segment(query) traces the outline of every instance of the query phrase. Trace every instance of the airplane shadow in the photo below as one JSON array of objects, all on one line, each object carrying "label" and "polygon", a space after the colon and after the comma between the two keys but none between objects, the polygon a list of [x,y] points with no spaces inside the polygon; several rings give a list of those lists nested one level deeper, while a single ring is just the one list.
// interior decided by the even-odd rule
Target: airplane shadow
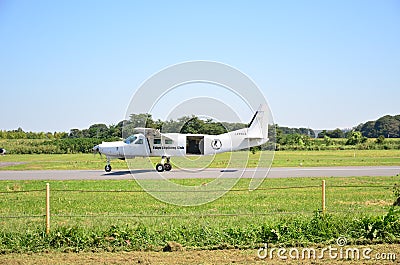
[{"label": "airplane shadow", "polygon": [[152,169],[140,169],[136,170],[129,171],[129,170],[122,171],[118,171],[107,173],[102,174],[102,176],[116,176],[131,175],[145,173],[153,172],[156,170]]},{"label": "airplane shadow", "polygon": [[232,172],[230,173],[235,172],[239,171],[238,170],[234,169],[227,169],[225,170],[220,170],[220,172],[228,172],[226,173]]},{"label": "airplane shadow", "polygon": [[[151,172],[155,173],[157,172],[153,169],[136,169],[138,170],[134,170],[130,171],[128,170],[111,172],[102,174],[102,176],[118,176],[133,175],[138,174],[151,173]],[[231,173],[239,171],[236,169],[226,169],[224,170],[220,170],[220,172]]]}]

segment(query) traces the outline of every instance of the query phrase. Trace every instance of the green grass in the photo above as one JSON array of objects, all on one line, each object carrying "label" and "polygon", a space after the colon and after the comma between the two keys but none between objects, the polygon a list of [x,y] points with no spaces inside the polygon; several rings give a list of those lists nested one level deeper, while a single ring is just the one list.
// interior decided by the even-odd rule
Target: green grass
[{"label": "green grass", "polygon": [[[327,178],[327,214],[321,214],[321,178],[266,179],[257,191],[246,191],[250,180],[241,178],[232,191],[215,201],[203,205],[191,207],[180,207],[160,202],[142,190],[134,180],[70,181],[49,181],[51,188],[51,234],[47,236],[44,231],[45,195],[44,189],[46,181],[0,181],[0,253],[54,250],[73,251],[161,250],[167,241],[176,241],[188,248],[253,248],[264,242],[292,245],[327,242],[332,243],[339,236],[344,236],[352,243],[399,242],[400,234],[400,210],[390,211],[394,198],[391,187],[400,181],[400,176],[386,177],[365,177]],[[381,150],[343,151],[280,151],[275,153],[274,166],[307,166],[400,165],[400,150]],[[0,162],[25,162],[25,164],[0,168],[11,170],[46,169],[103,169],[105,162],[103,157],[81,154],[69,155],[7,155],[0,158]],[[211,162],[210,167],[239,166],[246,164],[251,167],[256,166],[259,156],[265,157],[265,153],[235,152],[230,162],[230,153],[220,154]],[[210,157],[185,157],[171,160],[177,165],[184,167],[197,167],[208,164]],[[139,158],[131,161],[134,168],[150,167],[160,160],[155,157],[148,163],[148,158]],[[211,180],[205,179],[173,180],[183,185],[198,186]],[[114,169],[127,169],[125,161],[115,160],[112,164]],[[261,166],[266,164],[263,159]]]},{"label": "green grass", "polygon": [[[306,167],[325,166],[363,166],[386,165],[400,165],[400,150],[337,150],[335,151],[281,151],[275,152],[273,163],[273,167],[297,167],[302,166]],[[57,154],[52,155],[44,154],[38,155],[8,155],[0,157],[0,162],[23,162],[24,164],[9,166],[1,166],[0,170],[43,170],[58,169],[62,170],[67,169],[103,169],[105,164],[105,157],[95,156],[91,154],[67,154],[63,155]],[[254,155],[248,152],[221,153],[214,157],[213,156],[195,157],[173,157],[171,160],[175,167],[180,167],[189,168],[207,166],[212,168],[231,167],[256,167],[257,165],[261,167],[267,167],[271,160],[272,153],[259,152]],[[148,158],[138,158],[129,160],[131,167],[136,169],[143,168],[150,168],[160,161],[160,158],[152,157],[150,165]],[[113,160],[112,165],[114,170],[128,169],[125,161],[117,160]],[[259,164],[260,154],[262,159]]]},{"label": "green grass", "polygon": [[[320,187],[322,178],[303,178],[271,179],[267,178],[260,187],[260,190],[252,191],[247,190],[249,180],[242,178],[233,190],[239,189],[241,191],[230,191],[223,197],[211,203],[199,206],[189,207],[179,207],[160,202],[144,192],[135,180],[69,181],[0,181],[0,188],[1,195],[0,206],[0,216],[22,213],[29,215],[39,215],[44,213],[44,191],[38,191],[26,193],[22,191],[37,190],[43,190],[46,183],[50,183],[52,194],[52,215],[68,214],[77,215],[87,214],[146,215],[161,215],[170,213],[179,214],[194,214],[198,215],[218,213],[246,213],[293,212],[306,212],[311,213],[320,207],[321,188]],[[394,200],[391,187],[400,180],[398,176],[391,177],[367,177],[325,178],[327,183],[327,197],[328,207],[331,212],[362,211],[371,213],[384,211]],[[205,179],[185,179],[174,181],[180,184],[188,186],[198,186],[209,180]],[[383,186],[377,188],[367,186]],[[153,182],[158,180],[147,180]],[[81,192],[83,190],[92,192]],[[286,187],[294,188],[282,189]]]},{"label": "green grass", "polygon": [[[74,181],[50,181],[51,189],[52,234],[48,237],[44,236],[45,181],[0,181],[0,248],[9,251],[40,251],[51,248],[58,249],[66,249],[73,247],[74,251],[98,248],[109,250],[150,249],[159,250],[168,241],[176,241],[188,247],[197,248],[227,247],[232,246],[253,247],[268,240],[279,243],[292,244],[327,242],[341,235],[355,242],[370,239],[377,239],[387,242],[396,242],[400,235],[400,222],[397,215],[395,220],[388,222],[389,227],[383,226],[381,217],[387,213],[394,200],[391,187],[400,180],[398,176],[391,177],[365,177],[327,178],[327,215],[314,214],[321,208],[321,178],[266,179],[257,191],[247,191],[249,180],[242,178],[234,188],[241,191],[231,191],[216,201],[195,207],[182,207],[163,203],[144,193],[134,180]],[[209,180],[203,179],[176,180],[183,185],[200,185]],[[380,224],[391,236],[380,234],[372,230],[376,223]],[[23,191],[38,190],[30,192]]]}]

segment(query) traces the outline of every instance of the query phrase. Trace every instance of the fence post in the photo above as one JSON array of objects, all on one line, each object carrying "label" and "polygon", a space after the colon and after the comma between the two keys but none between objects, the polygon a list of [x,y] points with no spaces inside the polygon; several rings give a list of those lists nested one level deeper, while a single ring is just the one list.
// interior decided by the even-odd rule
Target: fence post
[{"label": "fence post", "polygon": [[325,190],[326,186],[325,184],[325,180],[322,180],[322,213],[325,213],[326,207],[326,195]]},{"label": "fence post", "polygon": [[50,184],[48,183],[46,183],[46,234],[48,235],[50,232]]}]

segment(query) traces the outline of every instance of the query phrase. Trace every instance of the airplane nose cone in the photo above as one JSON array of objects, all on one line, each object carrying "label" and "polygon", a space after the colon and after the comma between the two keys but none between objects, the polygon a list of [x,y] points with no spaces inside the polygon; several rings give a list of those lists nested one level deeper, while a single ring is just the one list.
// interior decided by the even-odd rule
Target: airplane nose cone
[{"label": "airplane nose cone", "polygon": [[97,146],[94,146],[92,150],[96,152],[99,152],[99,145],[95,145]]}]

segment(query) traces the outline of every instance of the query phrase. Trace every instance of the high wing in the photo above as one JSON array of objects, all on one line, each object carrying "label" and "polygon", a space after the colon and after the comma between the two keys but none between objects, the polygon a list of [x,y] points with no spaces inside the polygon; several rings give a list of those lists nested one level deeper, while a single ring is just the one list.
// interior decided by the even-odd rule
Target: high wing
[{"label": "high wing", "polygon": [[135,134],[139,133],[143,134],[146,138],[152,138],[161,137],[161,134],[159,130],[152,128],[148,128],[138,127],[133,129]]}]

